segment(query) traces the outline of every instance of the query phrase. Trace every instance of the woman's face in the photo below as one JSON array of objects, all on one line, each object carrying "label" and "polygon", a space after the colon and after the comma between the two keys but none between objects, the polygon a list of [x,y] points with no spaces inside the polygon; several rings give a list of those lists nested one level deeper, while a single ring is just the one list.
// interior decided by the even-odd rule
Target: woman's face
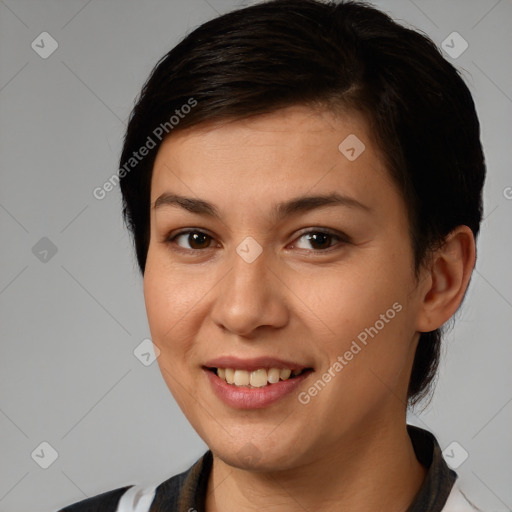
[{"label": "woman's face", "polygon": [[[144,279],[144,292],[152,340],[160,350],[158,361],[162,375],[188,420],[215,454],[229,464],[243,468],[291,469],[357,446],[357,440],[388,425],[404,424],[406,392],[416,343],[422,293],[415,280],[405,204],[389,176],[362,119],[354,116],[339,117],[298,106],[247,120],[193,128],[173,134],[162,143],[155,162],[151,186],[151,234]],[[289,370],[304,370],[303,374],[286,379]],[[220,367],[220,377],[211,369]]]}]

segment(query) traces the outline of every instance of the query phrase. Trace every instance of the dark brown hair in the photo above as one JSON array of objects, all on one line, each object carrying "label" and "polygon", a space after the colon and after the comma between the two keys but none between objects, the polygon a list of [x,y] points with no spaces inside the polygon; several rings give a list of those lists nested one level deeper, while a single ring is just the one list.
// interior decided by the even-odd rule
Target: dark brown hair
[{"label": "dark brown hair", "polygon": [[[338,111],[357,111],[364,115],[390,173],[406,201],[416,273],[432,251],[458,225],[469,225],[476,239],[482,215],[482,191],[485,175],[485,163],[480,141],[479,123],[470,91],[453,65],[447,61],[428,37],[394,22],[389,16],[367,4],[355,1],[323,2],[312,0],[273,0],[231,12],[205,23],[188,35],[158,62],[144,86],[130,117],[121,157],[119,174],[125,221],[133,236],[139,269],[144,274],[150,232],[149,215],[152,168],[160,143],[168,134],[209,121],[232,120],[269,112],[293,105],[306,105]],[[438,368],[441,330],[421,334],[414,361],[408,392],[409,403],[413,405],[428,394]],[[141,149],[146,147],[143,158],[133,157]]]}]

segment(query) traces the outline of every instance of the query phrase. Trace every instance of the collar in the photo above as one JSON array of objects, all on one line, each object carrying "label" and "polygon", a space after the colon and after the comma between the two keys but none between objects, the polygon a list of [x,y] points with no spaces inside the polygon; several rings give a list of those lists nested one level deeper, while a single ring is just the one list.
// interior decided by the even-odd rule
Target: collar
[{"label": "collar", "polygon": [[[436,438],[430,432],[415,426],[407,425],[407,431],[411,439],[417,459],[427,470],[426,476],[416,496],[406,512],[442,512],[450,495],[456,479],[458,475],[447,466]],[[205,512],[205,502],[209,476],[212,468],[213,460],[213,453],[209,450],[186,471],[169,479],[158,486],[149,512],[175,511],[180,512]]]},{"label": "collar", "polygon": [[413,501],[406,512],[420,512],[428,510],[430,512],[441,512],[445,505],[458,475],[453,470],[448,467],[442,455],[441,449],[436,439],[433,434],[425,430],[415,426],[407,425],[407,430],[412,442],[416,457],[421,464],[427,469],[427,473],[423,482]]}]

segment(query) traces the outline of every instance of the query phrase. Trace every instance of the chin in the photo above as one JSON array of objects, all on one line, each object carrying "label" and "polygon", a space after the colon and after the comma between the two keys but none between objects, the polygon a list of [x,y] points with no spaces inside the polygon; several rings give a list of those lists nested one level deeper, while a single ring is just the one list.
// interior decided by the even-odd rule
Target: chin
[{"label": "chin", "polygon": [[228,439],[222,443],[213,443],[209,444],[210,448],[214,455],[228,465],[239,469],[260,472],[268,472],[286,470],[294,467],[302,456],[302,453],[297,452],[298,443],[290,439],[283,441],[270,440],[268,437],[262,436],[260,440],[255,436],[248,436],[244,439]]}]

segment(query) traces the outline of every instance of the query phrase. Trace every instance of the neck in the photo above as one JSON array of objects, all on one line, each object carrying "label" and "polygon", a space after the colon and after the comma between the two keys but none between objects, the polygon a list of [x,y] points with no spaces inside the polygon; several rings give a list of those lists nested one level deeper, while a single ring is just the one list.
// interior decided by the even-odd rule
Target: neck
[{"label": "neck", "polygon": [[301,509],[310,510],[363,512],[377,510],[384,512],[406,511],[417,493],[426,475],[426,469],[417,461],[411,441],[407,433],[404,417],[391,428],[382,429],[383,423],[357,430],[357,434],[346,436],[336,449],[329,447],[324,453],[314,450],[321,455],[300,466],[277,472],[264,472],[248,471],[230,466],[214,455],[206,500],[206,512],[240,512],[260,510],[267,512],[286,512]]}]

